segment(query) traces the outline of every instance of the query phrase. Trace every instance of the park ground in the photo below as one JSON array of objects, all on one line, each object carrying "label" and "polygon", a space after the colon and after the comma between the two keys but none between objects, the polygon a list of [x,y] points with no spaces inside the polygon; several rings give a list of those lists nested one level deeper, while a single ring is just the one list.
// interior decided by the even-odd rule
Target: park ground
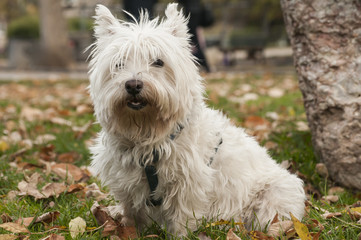
[{"label": "park ground", "polygon": [[[116,217],[108,215],[108,209],[116,203],[106,188],[101,185],[88,167],[90,162],[89,147],[100,128],[94,119],[92,106],[87,90],[86,67],[81,66],[75,71],[68,72],[60,71],[47,72],[39,71],[23,72],[6,69],[0,72],[0,172],[0,239],[118,239],[136,236],[141,239],[172,239],[176,237],[168,233],[164,227],[155,224],[145,231],[140,233],[133,228],[122,227]],[[261,143],[280,164],[303,179],[308,198],[306,203],[304,219],[296,219],[271,222],[269,231],[247,231],[243,228],[241,219],[216,219],[209,221],[199,221],[199,229],[195,232],[189,232],[187,239],[361,239],[361,194],[351,189],[342,188],[329,179],[323,165],[319,164],[313,150],[302,99],[298,86],[297,78],[292,67],[292,58],[283,58],[284,63],[274,67],[272,63],[279,59],[260,64],[243,60],[243,66],[235,66],[230,69],[220,68],[209,74],[203,74],[206,86],[206,101],[211,107],[222,110],[238,127],[243,127]]]}]

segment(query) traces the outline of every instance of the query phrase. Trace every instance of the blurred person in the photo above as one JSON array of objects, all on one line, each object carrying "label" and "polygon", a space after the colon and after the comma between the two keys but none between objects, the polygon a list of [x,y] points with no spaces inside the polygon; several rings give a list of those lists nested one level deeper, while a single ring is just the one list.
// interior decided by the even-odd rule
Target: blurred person
[{"label": "blurred person", "polygon": [[[204,25],[204,14],[205,8],[201,1],[202,0],[178,0],[178,2],[182,4],[184,8],[186,17],[188,15],[190,16],[188,24],[189,32],[191,35],[191,42],[194,47],[193,52],[193,54],[197,57],[198,61],[202,67],[203,67],[206,72],[210,72],[210,69],[205,55],[201,46],[200,40],[200,36],[203,32],[196,29],[200,29],[198,28]],[[205,44],[201,44],[205,47]]]}]

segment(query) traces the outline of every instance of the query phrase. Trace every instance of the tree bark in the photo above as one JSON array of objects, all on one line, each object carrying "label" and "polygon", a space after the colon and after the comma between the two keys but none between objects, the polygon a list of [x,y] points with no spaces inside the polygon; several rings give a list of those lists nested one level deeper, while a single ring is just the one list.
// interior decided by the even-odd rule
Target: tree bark
[{"label": "tree bark", "polygon": [[72,62],[72,57],[71,50],[67,33],[67,28],[65,19],[62,13],[61,1],[57,0],[39,0],[40,10],[40,24],[41,48],[42,54],[41,59],[41,65],[51,67],[59,67],[61,68],[70,66]]},{"label": "tree bark", "polygon": [[331,178],[346,187],[361,189],[361,0],[281,0],[282,7],[287,31],[293,50],[295,67],[298,74],[300,88],[303,95],[305,108],[312,135],[314,148],[321,161],[325,163]]}]

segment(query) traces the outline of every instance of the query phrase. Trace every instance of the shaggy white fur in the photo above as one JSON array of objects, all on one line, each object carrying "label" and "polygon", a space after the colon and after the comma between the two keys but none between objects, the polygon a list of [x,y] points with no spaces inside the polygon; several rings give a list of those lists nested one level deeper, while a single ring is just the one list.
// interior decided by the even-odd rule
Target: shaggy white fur
[{"label": "shaggy white fur", "polygon": [[[166,18],[149,20],[147,12],[142,12],[140,21],[133,23],[118,21],[105,6],[98,5],[96,9],[95,43],[91,46],[92,50],[90,65],[90,94],[93,101],[96,117],[102,127],[95,146],[90,149],[93,155],[92,166],[102,183],[108,186],[118,201],[128,224],[133,219],[140,228],[154,221],[166,225],[167,229],[176,234],[186,234],[186,225],[191,229],[195,229],[198,220],[204,217],[208,219],[240,219],[245,223],[247,228],[263,228],[276,216],[289,218],[290,211],[299,219],[303,217],[305,196],[301,180],[280,167],[254,139],[246,134],[243,129],[235,127],[220,112],[207,108],[204,103],[204,88],[191,49],[187,27],[187,20],[177,8],[177,4],[169,4],[165,12]],[[155,191],[151,192],[144,166],[154,166],[157,171],[157,182]],[[159,200],[160,204],[153,205],[150,200]]]}]

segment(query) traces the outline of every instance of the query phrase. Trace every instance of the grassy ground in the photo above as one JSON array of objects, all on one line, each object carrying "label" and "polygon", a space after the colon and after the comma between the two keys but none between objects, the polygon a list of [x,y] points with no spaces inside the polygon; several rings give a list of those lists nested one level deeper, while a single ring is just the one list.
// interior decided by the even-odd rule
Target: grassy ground
[{"label": "grassy ground", "polygon": [[[41,239],[53,234],[51,239],[72,239],[69,224],[71,220],[80,217],[86,222],[85,232],[73,239],[101,239],[106,230],[90,210],[96,200],[104,207],[116,204],[111,196],[106,195],[107,188],[95,189],[99,183],[85,168],[89,163],[89,156],[88,146],[92,144],[92,139],[101,128],[94,121],[89,97],[85,90],[87,83],[80,81],[29,81],[16,83],[0,83],[0,212],[0,239]],[[302,221],[314,239],[358,239],[361,231],[359,208],[361,193],[338,188],[331,181],[315,170],[317,161],[314,155],[300,93],[294,76],[226,74],[221,73],[206,76],[208,102],[210,106],[221,110],[231,118],[234,123],[245,128],[259,140],[276,160],[285,165],[304,180],[309,199],[306,209],[307,214]],[[258,232],[247,232],[239,226],[239,219],[230,222],[212,221],[208,222],[199,220],[199,229],[195,232],[189,232],[188,239],[233,239],[230,234],[234,233],[243,239],[274,239],[264,233]],[[137,235],[142,239],[173,238],[165,229],[155,224],[146,231]],[[34,187],[44,194],[43,187],[50,183],[64,183],[65,190],[54,189],[50,196],[34,197]],[[279,239],[299,238],[306,239],[293,222],[294,226],[281,235]],[[38,217],[49,212],[53,214],[51,219],[38,221]],[[65,170],[59,163],[67,163]],[[9,222],[19,224],[9,227]],[[123,237],[128,235],[123,233],[117,235]],[[20,185],[26,184],[25,191]],[[19,225],[27,228],[19,230]],[[335,215],[322,215],[329,212]],[[41,177],[36,177],[35,172]]]}]

